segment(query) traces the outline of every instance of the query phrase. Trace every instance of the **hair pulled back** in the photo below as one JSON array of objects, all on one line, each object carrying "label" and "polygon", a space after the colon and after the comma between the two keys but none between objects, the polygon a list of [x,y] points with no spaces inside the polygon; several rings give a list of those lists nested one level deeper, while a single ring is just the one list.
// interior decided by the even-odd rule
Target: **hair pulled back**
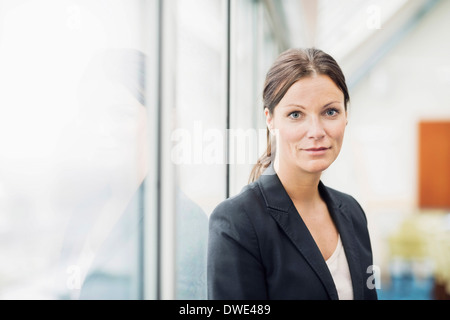
[{"label": "hair pulled back", "polygon": [[[345,110],[350,99],[344,75],[340,67],[333,57],[319,49],[313,48],[305,49],[290,49],[279,55],[269,70],[266,76],[263,93],[263,99],[264,109],[267,108],[272,115],[274,110],[292,85],[303,78],[318,75],[325,75],[329,77],[344,94],[344,102]],[[267,148],[265,153],[259,158],[250,175],[249,182],[255,181],[272,162],[275,154],[275,144],[271,137],[269,130],[267,130]]]}]

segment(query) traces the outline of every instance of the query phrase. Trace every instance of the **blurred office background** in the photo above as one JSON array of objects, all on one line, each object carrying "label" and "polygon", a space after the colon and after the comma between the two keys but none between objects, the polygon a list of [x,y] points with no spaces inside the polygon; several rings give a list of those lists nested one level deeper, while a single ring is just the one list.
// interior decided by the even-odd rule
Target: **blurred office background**
[{"label": "blurred office background", "polygon": [[287,48],[316,46],[333,55],[344,70],[350,90],[349,122],[343,149],[337,161],[322,175],[325,184],[353,195],[366,211],[372,238],[379,299],[448,299],[450,294],[450,95],[450,1],[443,0],[0,0],[0,299],[206,299],[206,256],[208,215],[220,201],[239,192],[246,183],[252,166],[265,147],[265,126],[261,98],[265,74],[276,56]]}]

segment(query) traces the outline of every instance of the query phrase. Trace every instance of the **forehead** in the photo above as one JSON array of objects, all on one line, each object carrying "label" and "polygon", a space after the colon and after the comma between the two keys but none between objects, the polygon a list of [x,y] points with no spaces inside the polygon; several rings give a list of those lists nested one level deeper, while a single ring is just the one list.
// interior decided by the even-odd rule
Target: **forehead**
[{"label": "forehead", "polygon": [[344,102],[344,94],[328,76],[322,75],[303,78],[294,83],[288,90],[282,99],[279,104],[281,106],[291,104],[296,104],[304,106],[304,107],[320,105],[324,105],[332,101]]}]

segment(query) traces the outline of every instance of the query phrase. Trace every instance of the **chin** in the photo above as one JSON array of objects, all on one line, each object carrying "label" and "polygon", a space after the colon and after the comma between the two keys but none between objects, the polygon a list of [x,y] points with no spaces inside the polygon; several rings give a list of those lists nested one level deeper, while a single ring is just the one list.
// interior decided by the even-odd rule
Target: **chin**
[{"label": "chin", "polygon": [[309,163],[305,164],[305,163],[298,164],[298,167],[303,171],[313,174],[321,173],[327,169],[328,169],[332,162],[328,161],[322,161],[314,161],[313,163]]}]

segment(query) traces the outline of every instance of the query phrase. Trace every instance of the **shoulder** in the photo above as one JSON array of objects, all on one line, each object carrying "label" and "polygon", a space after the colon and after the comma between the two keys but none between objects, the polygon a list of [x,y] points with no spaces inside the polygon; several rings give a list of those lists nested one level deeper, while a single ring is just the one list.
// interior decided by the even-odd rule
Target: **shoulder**
[{"label": "shoulder", "polygon": [[262,222],[261,217],[265,215],[265,206],[263,207],[260,190],[257,184],[253,183],[243,188],[240,193],[221,202],[212,212],[209,219],[209,249],[214,248],[214,250],[222,250],[224,246],[230,246],[234,248],[236,245],[241,248],[245,248],[249,252],[255,257],[258,257],[259,248],[258,241],[258,227]]},{"label": "shoulder", "polygon": [[261,227],[269,223],[270,216],[267,212],[267,206],[261,191],[260,185],[256,182],[250,183],[252,184],[247,185],[237,194],[225,200],[218,204],[211,214],[209,220],[209,226],[210,232],[216,232],[225,233],[230,232],[240,234],[240,237],[249,236],[253,237],[258,234]]},{"label": "shoulder", "polygon": [[216,206],[211,215],[212,219],[225,216],[229,219],[238,220],[246,219],[245,215],[254,212],[254,208],[263,201],[263,199],[258,184],[254,182],[250,184],[245,186],[238,194],[231,197],[223,201]]}]

